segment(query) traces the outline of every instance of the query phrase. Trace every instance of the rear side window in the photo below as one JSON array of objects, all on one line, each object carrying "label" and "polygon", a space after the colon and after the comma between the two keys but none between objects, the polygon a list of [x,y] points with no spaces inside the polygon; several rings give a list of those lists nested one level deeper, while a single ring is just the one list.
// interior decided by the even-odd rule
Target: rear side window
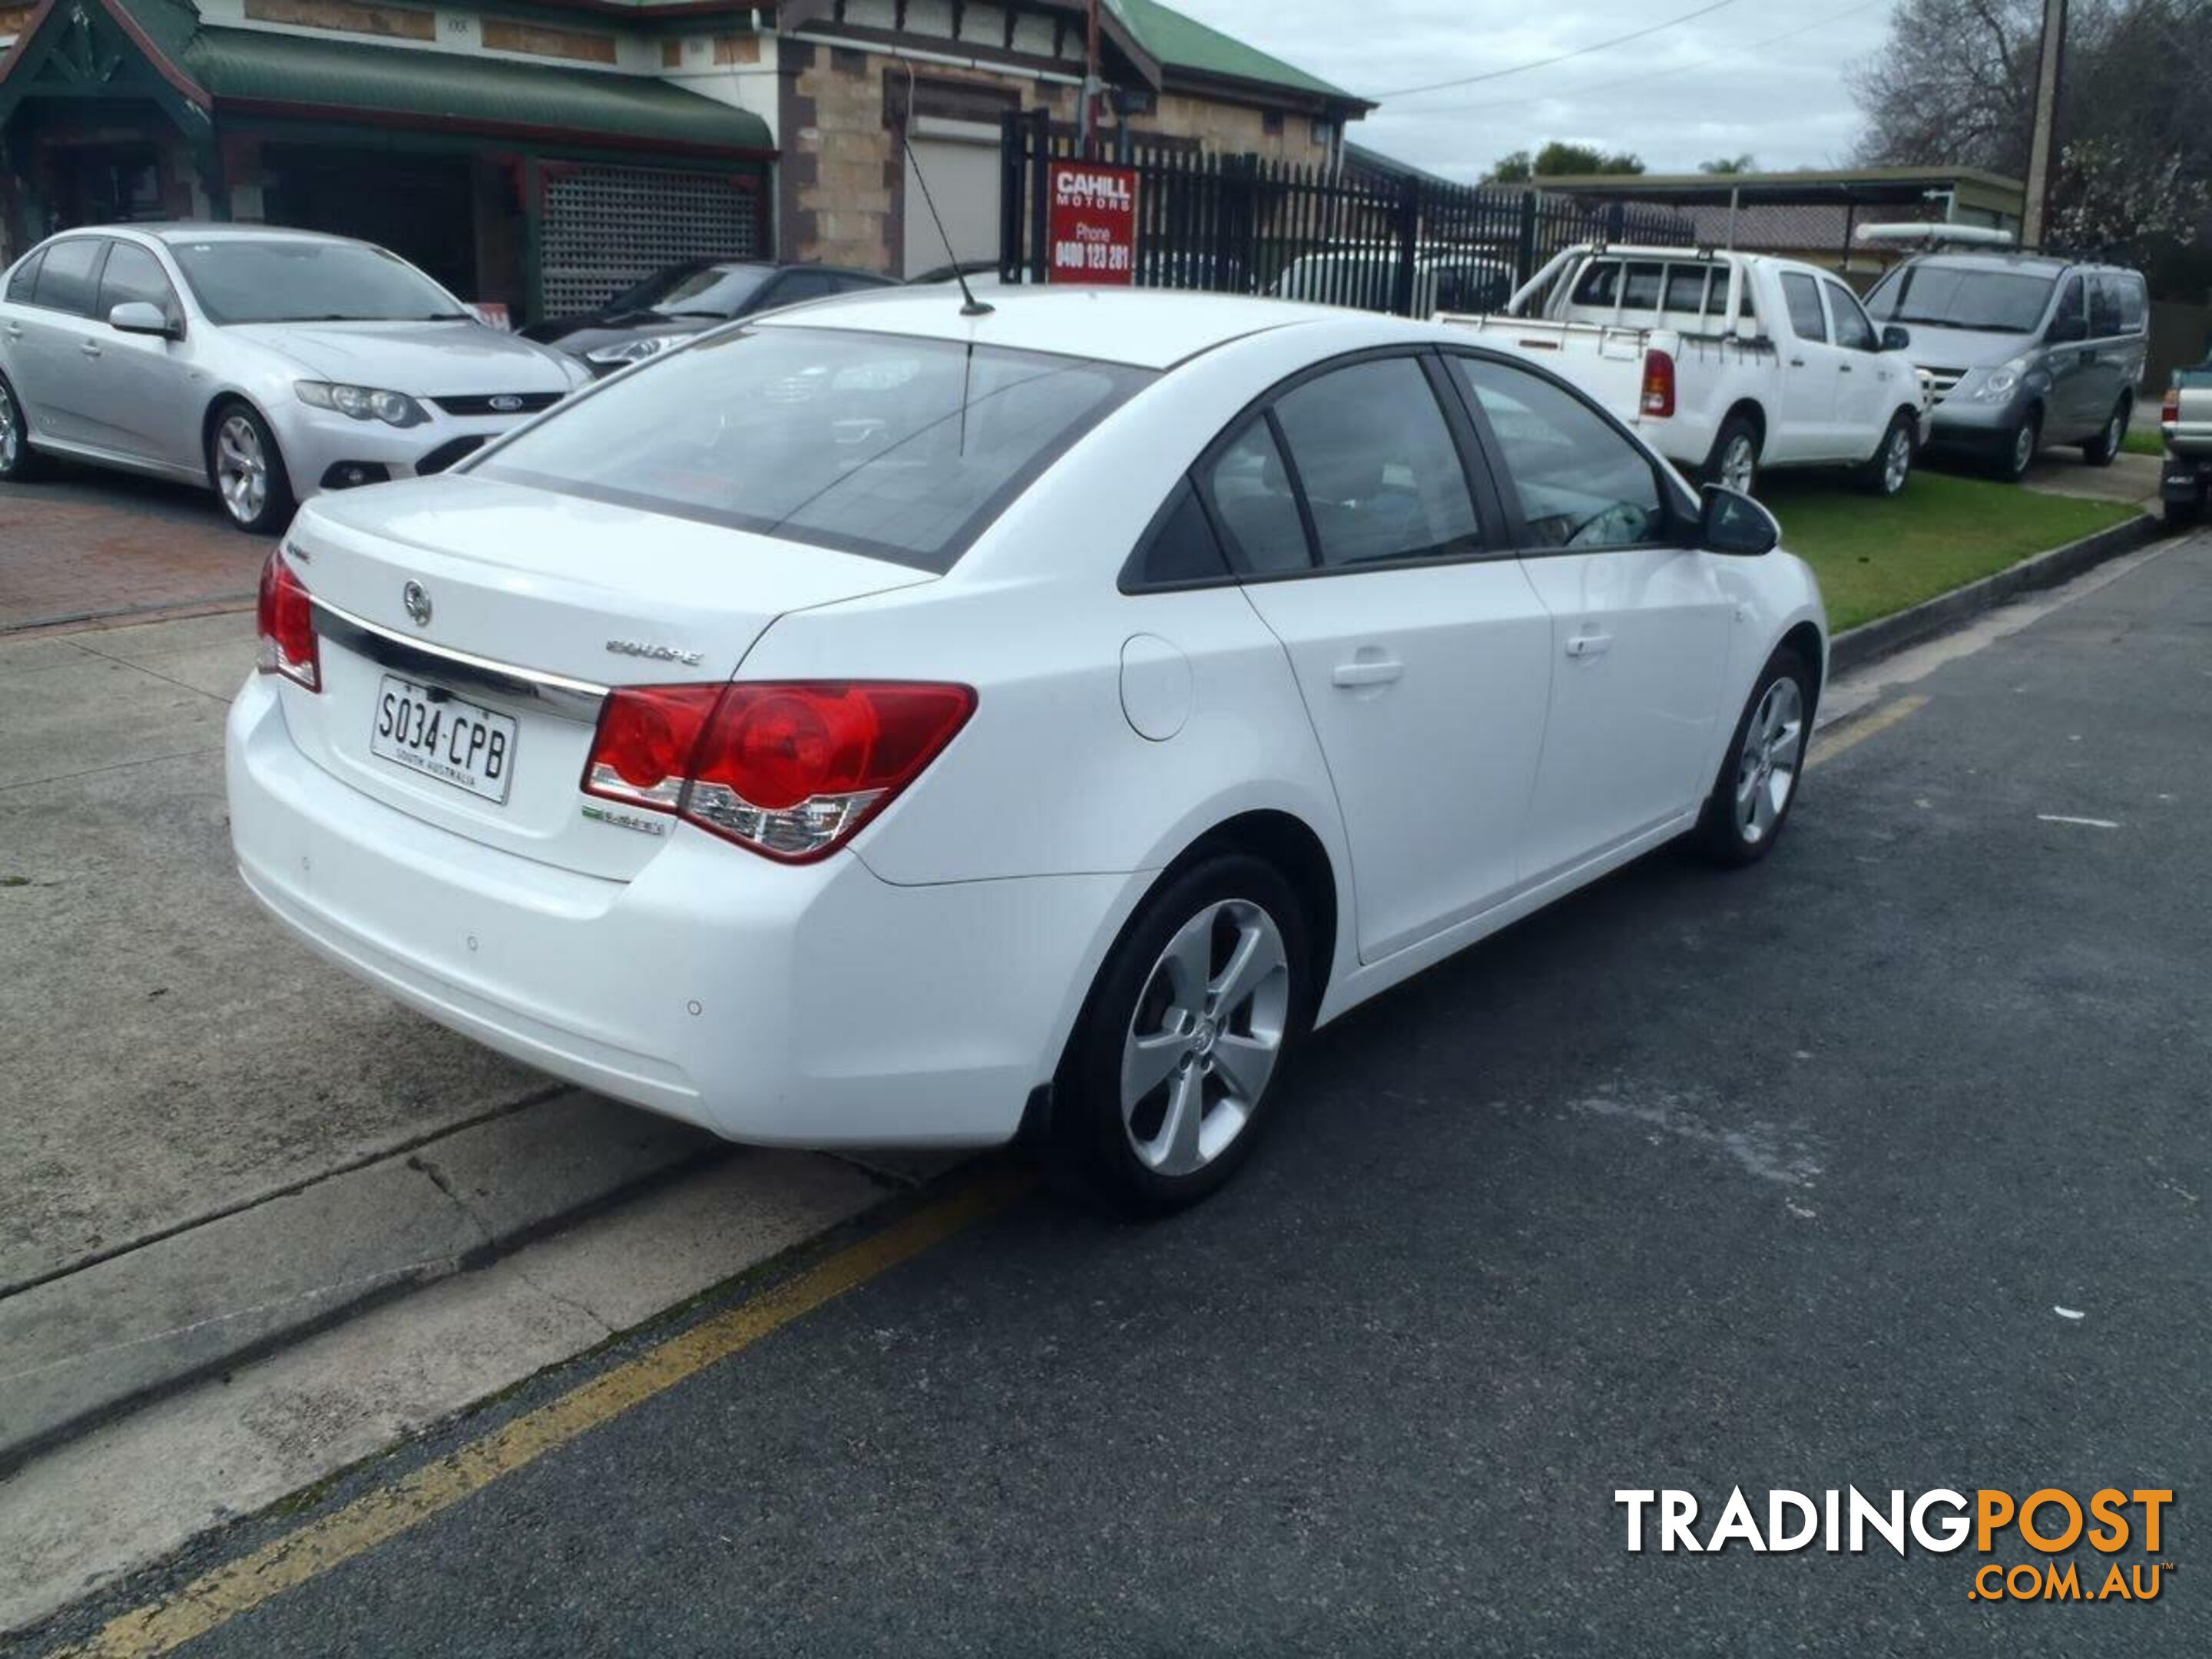
[{"label": "rear side window", "polygon": [[2063,285],[2053,317],[2053,322],[2087,321],[2087,309],[2084,294],[2084,281],[2080,276],[2068,277]]},{"label": "rear side window", "polygon": [[1168,586],[1222,580],[1230,574],[1226,557],[1191,483],[1182,479],[1155,522],[1149,538],[1132,565],[1128,584],[1141,586]]},{"label": "rear side window", "polygon": [[1812,276],[1800,273],[1784,273],[1781,280],[1793,331],[1799,338],[1814,342],[1826,342],[1828,337],[1818,285]]},{"label": "rear side window", "polygon": [[20,304],[30,303],[44,257],[44,250],[33,253],[19,264],[10,276],[5,295],[8,302]]},{"label": "rear side window", "polygon": [[2148,325],[2148,306],[2146,283],[2142,276],[2131,272],[2117,276],[2121,330],[2122,333],[2135,334],[2145,332]]},{"label": "rear side window", "polygon": [[483,475],[647,512],[707,521],[941,572],[1067,448],[1154,375],[1147,371],[1071,357],[856,331],[772,326],[738,330],[708,338],[566,404],[481,463]]},{"label": "rear side window", "polygon": [[1486,419],[1522,507],[1529,548],[1549,550],[1595,550],[1647,544],[1664,538],[1669,520],[1656,470],[1648,457],[1594,409],[1572,394],[1534,373],[1498,362],[1455,356],[1449,361]]},{"label": "rear side window", "polygon": [[39,307],[82,315],[91,315],[96,295],[96,271],[104,244],[100,239],[87,237],[60,241],[49,245],[37,282],[33,302]]},{"label": "rear side window", "polygon": [[1664,309],[1671,313],[1698,313],[1704,309],[1709,270],[1704,267],[1686,266],[1669,266],[1668,273]]},{"label": "rear side window", "polygon": [[1297,386],[1278,400],[1274,413],[1310,512],[1322,566],[1340,568],[1395,560],[1450,556],[1480,550],[1482,540],[1468,482],[1449,427],[1419,362],[1406,356],[1354,363]]},{"label": "rear side window", "polygon": [[2097,337],[2109,337],[2121,333],[2120,310],[2117,280],[2110,275],[2099,274],[2090,276],[2089,325],[2091,335]]},{"label": "rear side window", "polygon": [[1249,574],[1279,574],[1311,569],[1313,561],[1296,494],[1269,416],[1251,422],[1204,471],[1200,483],[1228,543],[1228,551],[1239,572]]},{"label": "rear side window", "polygon": [[1585,270],[1574,292],[1571,302],[1575,305],[1610,307],[1614,305],[1618,295],[1620,267],[1617,261],[1594,261]]},{"label": "rear side window", "polygon": [[1659,308],[1665,267],[1655,263],[1638,263],[1627,265],[1623,305],[1625,309],[1635,311],[1656,311]]}]

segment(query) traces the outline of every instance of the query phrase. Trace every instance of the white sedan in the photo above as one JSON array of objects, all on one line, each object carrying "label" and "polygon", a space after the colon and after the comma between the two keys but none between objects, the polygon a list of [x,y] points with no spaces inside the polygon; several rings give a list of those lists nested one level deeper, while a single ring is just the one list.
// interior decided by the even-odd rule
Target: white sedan
[{"label": "white sedan", "polygon": [[236,852],[246,882],[277,917],[336,963],[441,1023],[575,1083],[751,1143],[979,1146],[1033,1136],[1052,1165],[1121,1208],[1160,1211],[1208,1193],[1244,1158],[1309,1030],[1670,838],[1693,832],[1724,862],[1760,858],[1787,823],[1826,659],[1821,597],[1762,508],[1722,489],[1698,499],[1628,429],[1547,372],[1439,326],[1261,300],[1074,289],[1002,290],[973,319],[942,293],[907,289],[752,319],[608,381],[443,477],[310,501],[264,574],[260,662],[229,720],[227,771]]}]

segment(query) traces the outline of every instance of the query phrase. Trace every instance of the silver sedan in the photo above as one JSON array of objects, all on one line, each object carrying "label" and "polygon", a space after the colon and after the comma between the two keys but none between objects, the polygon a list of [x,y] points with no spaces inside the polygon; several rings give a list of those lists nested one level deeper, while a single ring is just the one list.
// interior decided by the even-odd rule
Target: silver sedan
[{"label": "silver sedan", "polygon": [[65,232],[33,249],[9,270],[0,289],[0,481],[27,477],[45,453],[200,484],[216,490],[233,523],[251,532],[281,531],[298,501],[315,493],[441,471],[588,380],[586,371],[559,353],[485,325],[461,301],[399,257],[362,241],[258,226],[159,224]]}]

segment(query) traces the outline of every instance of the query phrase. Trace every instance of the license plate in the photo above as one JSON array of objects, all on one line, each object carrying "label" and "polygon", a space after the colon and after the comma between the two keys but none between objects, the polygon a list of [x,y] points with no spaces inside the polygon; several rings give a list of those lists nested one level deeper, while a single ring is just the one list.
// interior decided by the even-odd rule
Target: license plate
[{"label": "license plate", "polygon": [[501,805],[507,797],[515,757],[517,725],[514,719],[462,700],[444,690],[390,674],[383,676],[372,724],[370,746],[374,754]]}]

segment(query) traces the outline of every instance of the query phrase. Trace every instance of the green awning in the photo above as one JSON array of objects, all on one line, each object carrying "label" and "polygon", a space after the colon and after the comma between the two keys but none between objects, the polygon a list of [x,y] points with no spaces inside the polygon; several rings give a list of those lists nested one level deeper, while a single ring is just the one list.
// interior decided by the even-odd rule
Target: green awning
[{"label": "green awning", "polygon": [[718,155],[773,155],[774,143],[766,122],[757,115],[650,76],[521,63],[497,58],[205,25],[189,0],[101,0],[106,7],[127,20],[140,47],[195,102],[329,119],[393,120],[434,130],[488,132],[586,145],[596,140],[649,144]]}]

